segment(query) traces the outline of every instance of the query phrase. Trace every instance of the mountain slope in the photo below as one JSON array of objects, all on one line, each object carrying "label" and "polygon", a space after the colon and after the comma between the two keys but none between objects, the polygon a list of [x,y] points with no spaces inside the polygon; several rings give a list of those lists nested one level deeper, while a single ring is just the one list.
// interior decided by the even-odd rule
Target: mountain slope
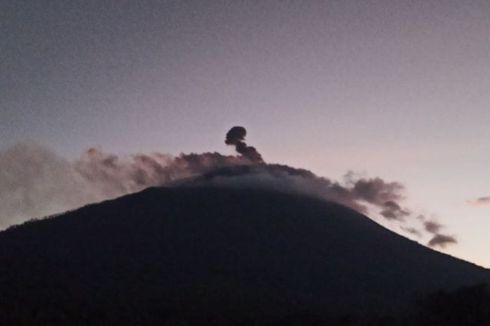
[{"label": "mountain slope", "polygon": [[102,322],[106,324],[125,322],[129,323],[179,320],[184,316],[214,323],[229,323],[231,318],[270,318],[303,311],[329,314],[352,313],[397,313],[407,310],[417,296],[440,289],[450,289],[490,280],[490,272],[477,266],[431,250],[387,230],[354,211],[339,205],[307,197],[260,190],[203,188],[154,188],[132,195],[90,206],[50,219],[28,223],[0,233],[0,316],[7,322],[18,324],[27,316],[53,323],[77,320],[82,324]]}]

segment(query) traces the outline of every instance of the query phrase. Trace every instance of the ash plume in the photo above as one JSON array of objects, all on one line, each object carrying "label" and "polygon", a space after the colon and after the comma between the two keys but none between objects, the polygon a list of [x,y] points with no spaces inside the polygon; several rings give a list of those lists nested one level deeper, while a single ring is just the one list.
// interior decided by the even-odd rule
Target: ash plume
[{"label": "ash plume", "polygon": [[[226,144],[234,145],[240,156],[226,156],[216,152],[181,154],[177,156],[156,152],[127,155],[117,155],[105,152],[98,148],[91,148],[86,151],[76,161],[69,161],[42,146],[34,144],[18,144],[0,153],[0,229],[34,218],[46,216],[77,208],[90,203],[101,201],[140,191],[148,187],[159,186],[175,187],[184,186],[217,186],[249,188],[260,188],[305,195],[313,196],[338,203],[372,217],[378,215],[390,223],[397,223],[400,229],[411,235],[431,237],[427,245],[440,247],[457,242],[454,238],[438,233],[442,225],[432,221],[426,221],[424,217],[413,218],[411,211],[403,206],[405,187],[400,183],[386,181],[378,177],[370,178],[358,176],[349,171],[340,182],[315,175],[313,172],[284,165],[265,163],[257,150],[244,142],[246,131],[244,127],[233,127],[226,135]],[[419,229],[414,226],[413,220],[422,225]]]},{"label": "ash plume", "polygon": [[235,150],[245,158],[249,160],[254,163],[264,163],[261,154],[257,151],[255,147],[249,146],[245,143],[245,137],[247,133],[245,128],[241,126],[234,126],[227,132],[225,142],[227,145],[231,145],[235,146]]}]

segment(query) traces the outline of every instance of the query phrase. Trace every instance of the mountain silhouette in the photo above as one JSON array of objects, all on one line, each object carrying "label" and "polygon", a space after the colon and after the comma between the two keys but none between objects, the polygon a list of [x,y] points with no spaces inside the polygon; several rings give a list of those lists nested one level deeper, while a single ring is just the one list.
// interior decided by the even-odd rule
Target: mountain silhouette
[{"label": "mountain silhouette", "polygon": [[174,188],[150,188],[139,193],[92,205],[51,218],[29,222],[0,232],[0,323],[16,325],[48,324],[93,325],[153,324],[172,325],[219,324],[256,324],[276,321],[294,314],[378,316],[408,313],[419,297],[441,290],[450,290],[490,281],[490,272],[478,266],[432,250],[387,230],[366,217],[344,206],[311,197],[257,189],[235,189],[215,187],[178,187]]}]

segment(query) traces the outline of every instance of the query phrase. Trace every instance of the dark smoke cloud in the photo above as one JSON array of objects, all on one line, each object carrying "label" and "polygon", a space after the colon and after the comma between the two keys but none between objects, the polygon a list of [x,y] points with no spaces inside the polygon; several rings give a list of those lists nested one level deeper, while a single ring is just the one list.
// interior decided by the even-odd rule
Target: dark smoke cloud
[{"label": "dark smoke cloud", "polygon": [[437,234],[443,226],[437,222],[433,221],[425,221],[424,224],[425,230],[430,233],[435,234]]},{"label": "dark smoke cloud", "polygon": [[432,220],[428,220],[422,215],[418,218],[423,222],[424,230],[433,236],[428,242],[428,246],[433,247],[438,247],[445,248],[448,244],[457,244],[457,239],[453,236],[441,233],[440,231],[445,227],[438,222]]},{"label": "dark smoke cloud", "polygon": [[240,126],[234,126],[227,132],[225,142],[227,145],[231,145],[235,146],[235,150],[245,158],[249,160],[254,163],[264,163],[261,154],[254,148],[256,147],[248,146],[245,142],[245,138],[247,133],[245,128]]},{"label": "dark smoke cloud", "polygon": [[485,206],[490,205],[490,197],[481,197],[474,200],[468,200],[467,203],[468,205],[475,206]]},{"label": "dark smoke cloud", "polygon": [[356,181],[353,188],[353,192],[359,197],[369,202],[376,203],[377,205],[386,204],[390,205],[389,203],[396,205],[395,201],[402,199],[403,197],[400,193],[404,187],[400,183],[394,182],[387,183],[383,180],[379,178],[375,178],[368,180],[360,180]]},{"label": "dark smoke cloud", "polygon": [[441,234],[435,234],[432,238],[428,243],[429,246],[434,247],[439,247],[444,248],[448,245],[457,243],[457,241],[454,236],[452,236]]},{"label": "dark smoke cloud", "polygon": [[400,221],[404,219],[404,217],[410,216],[410,211],[406,210],[408,209],[403,209],[400,205],[393,201],[385,201],[384,206],[383,210],[379,213],[383,216],[388,219],[396,220],[400,220]]},{"label": "dark smoke cloud", "polygon": [[[183,154],[176,156],[160,153],[125,155],[114,155],[95,148],[88,149],[78,160],[70,162],[41,146],[33,144],[20,144],[0,153],[0,229],[22,222],[34,217],[42,217],[69,210],[94,202],[106,200],[154,186],[178,187],[183,186],[213,186],[266,188],[285,192],[306,194],[339,203],[364,214],[373,216],[373,210],[388,221],[398,223],[405,232],[414,235],[431,235],[430,246],[442,246],[456,242],[447,240],[451,237],[437,233],[441,226],[435,231],[423,216],[409,220],[412,215],[409,210],[402,205],[405,190],[403,185],[397,182],[388,182],[378,177],[372,178],[361,177],[349,172],[341,182],[318,176],[310,171],[277,164],[266,164],[255,148],[248,146],[243,142],[247,131],[242,127],[234,127],[226,134],[226,144],[235,145],[240,156],[226,156],[215,152]],[[407,223],[414,221],[423,224],[422,229],[417,229]]]}]

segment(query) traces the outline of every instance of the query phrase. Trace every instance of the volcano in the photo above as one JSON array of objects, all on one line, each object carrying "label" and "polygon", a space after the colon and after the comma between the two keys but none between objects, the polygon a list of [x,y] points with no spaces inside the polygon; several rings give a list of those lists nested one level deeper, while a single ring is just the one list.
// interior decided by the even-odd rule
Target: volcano
[{"label": "volcano", "polygon": [[361,214],[338,204],[306,196],[261,189],[203,187],[152,188],[113,200],[91,205],[51,218],[29,222],[0,232],[0,318],[3,324],[21,325],[26,324],[74,325],[149,324],[175,325],[206,324],[241,324],[276,321],[289,315],[307,313],[323,315],[393,315],[407,313],[420,296],[442,289],[449,290],[490,280],[490,272],[483,268],[432,250],[387,230]]}]

